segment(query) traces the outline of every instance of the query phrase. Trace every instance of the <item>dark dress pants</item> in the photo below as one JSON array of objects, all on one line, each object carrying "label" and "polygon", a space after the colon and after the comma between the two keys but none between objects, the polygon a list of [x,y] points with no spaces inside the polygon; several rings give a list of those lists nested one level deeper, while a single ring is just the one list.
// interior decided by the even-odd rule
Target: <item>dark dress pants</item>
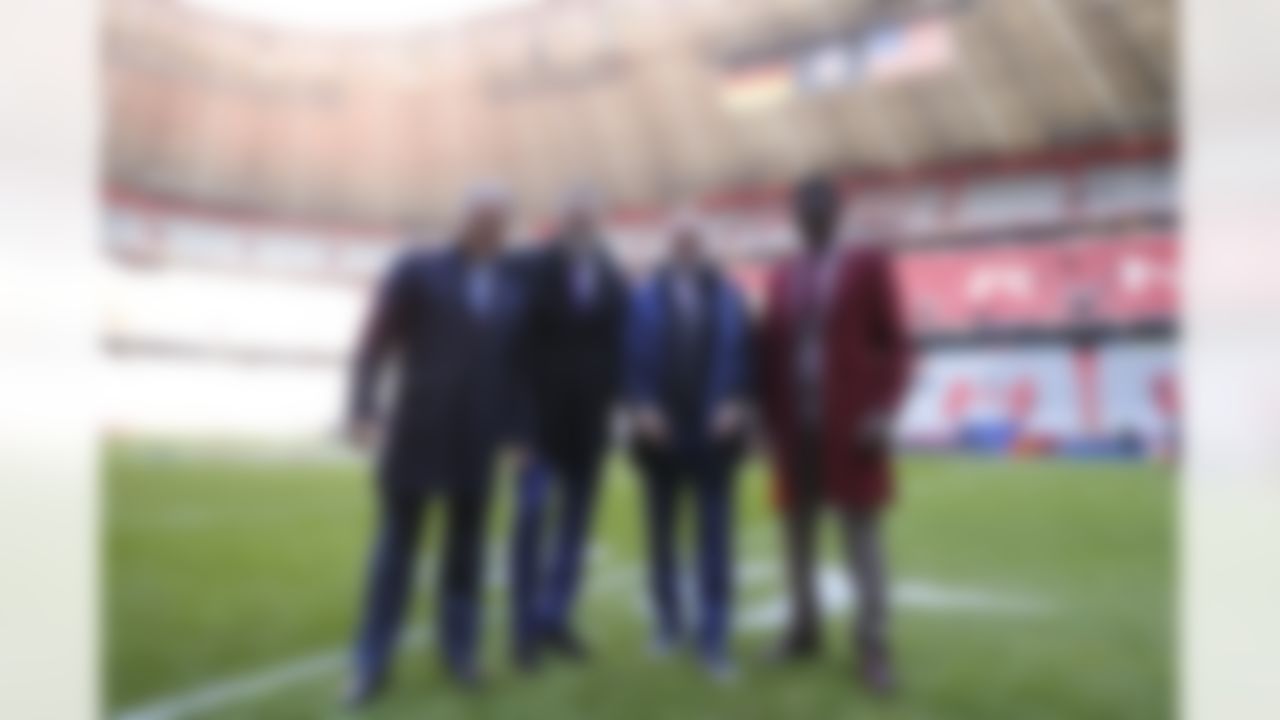
[{"label": "dark dress pants", "polygon": [[671,643],[679,641],[686,632],[686,619],[680,591],[681,553],[677,536],[680,512],[687,496],[692,496],[696,523],[696,587],[699,616],[697,620],[695,641],[699,652],[706,658],[721,659],[727,653],[730,627],[732,586],[733,478],[731,453],[723,450],[677,451],[643,448],[637,452],[643,469],[649,537],[649,582],[659,639]]},{"label": "dark dress pants", "polygon": [[[530,651],[539,636],[568,631],[581,579],[592,515],[599,484],[599,459],[557,466],[545,458],[536,458],[521,470],[518,481],[515,527],[512,536],[512,612],[514,650],[518,653]],[[549,520],[554,520],[551,529],[547,527]]]},{"label": "dark dress pants", "polygon": [[386,673],[411,590],[424,514],[433,502],[444,502],[447,523],[439,582],[438,637],[447,666],[457,675],[470,675],[476,671],[477,645],[482,614],[481,584],[483,576],[485,523],[489,501],[485,476],[437,488],[408,487],[386,482],[380,487],[377,537],[368,568],[363,614],[355,650],[357,672],[368,678],[380,679]]},{"label": "dark dress pants", "polygon": [[[797,490],[784,516],[787,580],[792,602],[791,633],[797,637],[815,637],[820,634],[821,618],[820,603],[816,588],[817,572],[818,520],[823,503],[821,486],[823,470],[819,429],[814,426],[800,430],[796,466],[792,470]],[[887,573],[879,510],[860,511],[841,509],[840,514],[848,571],[856,587],[859,607],[854,640],[856,646],[862,649],[883,649],[887,644],[889,614]]]}]

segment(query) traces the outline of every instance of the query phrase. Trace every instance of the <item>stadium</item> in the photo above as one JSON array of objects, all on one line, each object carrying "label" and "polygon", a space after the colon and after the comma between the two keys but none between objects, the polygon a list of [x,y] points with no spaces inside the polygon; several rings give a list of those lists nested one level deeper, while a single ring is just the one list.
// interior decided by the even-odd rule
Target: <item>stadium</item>
[{"label": "stadium", "polygon": [[[904,687],[888,704],[858,692],[837,643],[812,667],[780,670],[756,661],[782,624],[781,569],[767,463],[755,458],[742,473],[737,513],[737,649],[744,675],[733,688],[710,686],[687,665],[647,658],[639,482],[624,452],[613,457],[594,533],[582,618],[601,655],[590,667],[556,666],[532,680],[507,668],[504,558],[491,558],[485,659],[493,680],[480,696],[452,689],[435,666],[426,595],[416,603],[392,690],[368,717],[761,718],[1160,718],[1173,716],[1174,469],[1179,453],[1177,138],[1172,3],[1161,0],[685,0],[490,0],[473,3],[388,3],[402,11],[263,8],[228,0],[108,0],[103,5],[102,305],[105,582],[104,714],[120,718],[303,718],[335,716],[373,519],[367,462],[339,441],[352,346],[376,279],[404,247],[447,242],[461,193],[478,178],[502,178],[518,200],[520,244],[545,235],[564,189],[589,182],[607,197],[609,250],[639,280],[661,259],[669,209],[694,205],[707,220],[717,253],[749,296],[758,300],[767,269],[796,248],[786,201],[791,183],[817,170],[837,176],[850,204],[846,235],[890,241],[918,356],[911,391],[895,427],[903,484],[890,529],[895,627]],[[820,589],[836,637],[857,601],[825,564]],[[502,492],[489,529],[504,549],[511,500]]]}]

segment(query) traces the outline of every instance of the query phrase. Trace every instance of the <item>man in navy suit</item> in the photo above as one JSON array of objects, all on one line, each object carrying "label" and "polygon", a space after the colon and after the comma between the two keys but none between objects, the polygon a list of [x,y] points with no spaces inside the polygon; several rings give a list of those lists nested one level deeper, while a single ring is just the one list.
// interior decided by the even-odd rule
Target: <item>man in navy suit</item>
[{"label": "man in navy suit", "polygon": [[[382,444],[377,470],[378,532],[369,567],[363,613],[354,650],[354,673],[346,695],[347,703],[358,706],[372,698],[383,684],[410,589],[424,511],[431,502],[445,503],[448,522],[439,581],[439,642],[448,669],[457,681],[467,685],[477,682],[477,644],[480,627],[482,564],[491,471],[498,449],[518,432],[511,409],[521,395],[514,355],[522,305],[517,274],[501,254],[509,217],[505,194],[496,187],[476,189],[468,201],[457,240],[445,250],[411,252],[397,262],[379,288],[371,317],[356,352],[350,432],[361,447]],[[400,371],[389,422],[380,424],[377,391],[383,366],[393,355],[398,358]]]},{"label": "man in navy suit", "polygon": [[663,655],[685,639],[688,627],[678,588],[677,509],[686,493],[692,494],[697,519],[697,555],[698,621],[692,640],[707,670],[720,681],[732,678],[733,668],[729,653],[733,476],[744,429],[749,375],[748,321],[741,296],[734,286],[705,256],[699,227],[690,219],[682,219],[674,229],[672,259],[635,295],[628,335],[627,392],[633,408],[637,458],[644,472],[649,533],[650,589],[656,617],[654,648]]},{"label": "man in navy suit", "polygon": [[580,191],[569,198],[556,236],[527,262],[526,364],[531,402],[531,458],[519,476],[512,553],[513,587],[513,653],[519,668],[534,669],[543,650],[554,651],[579,660],[588,653],[571,620],[597,488],[602,453],[608,441],[609,415],[620,385],[622,344],[627,302],[624,282],[603,248],[594,197]]}]

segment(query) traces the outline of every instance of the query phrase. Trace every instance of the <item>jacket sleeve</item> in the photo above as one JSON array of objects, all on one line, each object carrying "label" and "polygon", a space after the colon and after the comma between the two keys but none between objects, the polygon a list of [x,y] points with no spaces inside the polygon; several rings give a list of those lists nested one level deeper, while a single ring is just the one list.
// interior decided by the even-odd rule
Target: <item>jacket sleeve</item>
[{"label": "jacket sleeve", "polygon": [[354,355],[348,413],[349,419],[355,422],[373,420],[378,414],[376,393],[381,367],[387,358],[401,342],[406,324],[407,284],[410,260],[403,257],[393,265],[375,291],[372,307],[358,339]]},{"label": "jacket sleeve", "polygon": [[874,315],[872,319],[876,379],[873,385],[873,403],[882,411],[888,413],[895,412],[909,383],[912,363],[912,344],[901,308],[901,293],[891,257],[887,253],[877,252],[873,259],[872,272],[874,299],[869,305]]}]

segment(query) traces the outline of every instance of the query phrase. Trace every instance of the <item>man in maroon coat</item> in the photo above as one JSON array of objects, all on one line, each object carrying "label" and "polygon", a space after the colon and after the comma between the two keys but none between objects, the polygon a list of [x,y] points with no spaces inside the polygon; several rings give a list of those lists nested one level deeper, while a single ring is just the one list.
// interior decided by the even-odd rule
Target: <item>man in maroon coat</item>
[{"label": "man in maroon coat", "polygon": [[879,518],[894,494],[889,434],[896,407],[908,381],[910,353],[889,256],[870,242],[846,249],[837,245],[841,206],[838,187],[829,179],[818,178],[801,183],[793,193],[793,211],[805,248],[801,255],[780,264],[769,283],[762,339],[762,374],[765,416],[776,467],[778,497],[784,522],[787,572],[792,604],[791,624],[776,650],[780,659],[791,660],[814,655],[820,650],[820,616],[814,585],[817,518],[822,507],[831,508],[842,523],[860,607],[855,640],[861,676],[872,690],[886,693],[894,686],[887,634],[887,584]]}]

